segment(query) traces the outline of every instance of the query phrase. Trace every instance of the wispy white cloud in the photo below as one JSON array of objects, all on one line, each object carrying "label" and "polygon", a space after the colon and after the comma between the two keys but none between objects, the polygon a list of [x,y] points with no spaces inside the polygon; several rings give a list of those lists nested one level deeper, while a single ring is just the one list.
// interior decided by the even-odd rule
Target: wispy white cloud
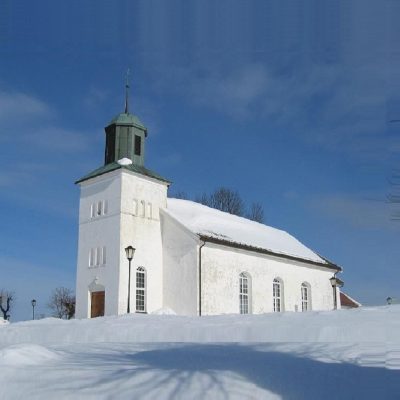
[{"label": "wispy white cloud", "polygon": [[[3,147],[7,149],[0,161],[0,187],[3,191],[3,200],[12,203],[14,208],[34,209],[40,212],[70,218],[76,216],[74,193],[72,189],[73,180],[80,176],[79,163],[83,162],[83,154],[89,153],[90,147],[97,147],[101,135],[92,135],[87,131],[71,129],[62,122],[58,121],[57,114],[50,105],[34,96],[20,93],[0,91],[0,130],[2,138]],[[6,108],[7,114],[1,108],[2,104]]]},{"label": "wispy white cloud", "polygon": [[[295,73],[277,74],[272,68],[260,63],[249,64],[225,70],[223,64],[200,70],[185,68],[170,69],[168,79],[155,83],[156,90],[177,91],[195,105],[215,110],[232,118],[246,121],[253,119],[278,126],[289,135],[295,135],[305,140],[335,151],[348,152],[362,157],[375,158],[389,157],[393,149],[400,147],[400,140],[396,137],[389,138],[387,134],[387,100],[388,96],[386,83],[389,67],[377,61],[364,65],[336,64],[325,65],[319,64],[310,64],[307,69],[299,68]],[[275,132],[266,132],[268,136]]]},{"label": "wispy white cloud", "polygon": [[210,106],[233,117],[243,118],[250,117],[253,113],[253,107],[257,101],[261,101],[264,97],[271,83],[271,77],[267,70],[261,65],[249,65],[241,69],[225,74],[221,71],[215,71],[209,75],[201,77],[192,77],[188,78],[189,83],[189,96],[196,102],[204,106]]},{"label": "wispy white cloud", "polygon": [[28,163],[20,160],[16,160],[12,165],[4,166],[0,172],[0,187],[7,188],[13,188],[20,187],[23,181],[25,190],[29,185],[36,183],[40,174],[46,171],[47,167],[43,164],[37,163]]},{"label": "wispy white cloud", "polygon": [[107,98],[108,94],[107,91],[101,88],[92,86],[84,97],[83,99],[83,103],[85,107],[92,109],[99,107],[100,105],[104,103]]},{"label": "wispy white cloud", "polygon": [[27,132],[21,136],[21,140],[22,140],[32,146],[49,150],[55,150],[59,152],[66,153],[78,152],[86,150],[89,145],[89,138],[87,132],[82,132],[74,130],[71,130],[56,126],[46,126],[46,127],[28,132]]},{"label": "wispy white cloud", "polygon": [[346,194],[332,194],[330,195],[320,195],[310,198],[307,203],[308,207],[325,215],[326,216],[346,225],[362,229],[395,230],[400,230],[400,225],[392,220],[392,209],[385,198],[371,198],[367,196],[357,196]]},{"label": "wispy white cloud", "polygon": [[47,118],[51,116],[53,112],[49,106],[45,102],[34,96],[24,93],[19,92],[5,91],[0,89],[0,123],[25,121],[35,118]]},{"label": "wispy white cloud", "polygon": [[[86,150],[88,145],[88,133],[68,128],[57,122],[57,112],[48,104],[34,95],[18,92],[0,90],[0,139],[7,142],[18,146],[21,144],[35,148],[39,148],[49,150],[56,150],[63,153],[77,152]],[[13,134],[18,130],[18,135]]]}]

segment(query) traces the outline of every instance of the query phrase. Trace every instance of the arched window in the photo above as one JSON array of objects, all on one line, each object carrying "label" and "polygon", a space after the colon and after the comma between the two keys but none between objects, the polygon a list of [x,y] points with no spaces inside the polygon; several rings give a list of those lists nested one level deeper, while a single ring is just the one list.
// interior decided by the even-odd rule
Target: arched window
[{"label": "arched window", "polygon": [[244,272],[242,272],[239,276],[239,304],[240,314],[247,314],[251,313],[251,280],[250,275]]},{"label": "arched window", "polygon": [[275,312],[279,312],[283,311],[283,284],[281,280],[282,279],[276,278],[273,281],[273,311]]},{"label": "arched window", "polygon": [[305,282],[303,282],[301,286],[301,292],[302,306],[302,310],[303,312],[311,310],[311,288],[309,284]]},{"label": "arched window", "polygon": [[136,271],[136,312],[146,312],[146,272],[144,268],[142,267],[138,267]]}]

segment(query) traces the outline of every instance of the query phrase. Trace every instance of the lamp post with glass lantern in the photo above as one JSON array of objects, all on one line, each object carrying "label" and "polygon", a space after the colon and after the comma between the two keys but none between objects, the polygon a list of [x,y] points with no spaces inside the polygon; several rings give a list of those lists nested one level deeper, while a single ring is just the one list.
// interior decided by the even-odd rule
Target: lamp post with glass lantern
[{"label": "lamp post with glass lantern", "polygon": [[336,311],[337,307],[337,298],[336,283],[336,278],[334,275],[331,279],[330,277],[330,282],[333,289],[334,303],[334,308]]},{"label": "lamp post with glass lantern", "polygon": [[36,300],[34,299],[31,300],[32,310],[32,319],[35,320],[35,312]]},{"label": "lamp post with glass lantern", "polygon": [[130,312],[130,293],[131,273],[131,262],[132,260],[136,249],[134,247],[130,246],[129,246],[125,248],[126,256],[129,262],[129,266],[128,283],[128,294],[127,311],[128,315]]},{"label": "lamp post with glass lantern", "polygon": [[342,281],[334,275],[334,276],[330,278],[330,282],[332,286],[333,290],[334,298],[334,308],[336,311],[337,307],[337,287],[341,288],[344,284],[343,281]]}]

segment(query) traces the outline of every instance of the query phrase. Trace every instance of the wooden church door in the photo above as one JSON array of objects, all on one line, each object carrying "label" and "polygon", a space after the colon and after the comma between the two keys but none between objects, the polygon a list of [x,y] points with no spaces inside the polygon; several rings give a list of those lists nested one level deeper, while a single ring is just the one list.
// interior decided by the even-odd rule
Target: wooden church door
[{"label": "wooden church door", "polygon": [[91,318],[100,317],[100,316],[104,316],[105,298],[105,291],[99,291],[97,292],[92,292],[91,295]]}]

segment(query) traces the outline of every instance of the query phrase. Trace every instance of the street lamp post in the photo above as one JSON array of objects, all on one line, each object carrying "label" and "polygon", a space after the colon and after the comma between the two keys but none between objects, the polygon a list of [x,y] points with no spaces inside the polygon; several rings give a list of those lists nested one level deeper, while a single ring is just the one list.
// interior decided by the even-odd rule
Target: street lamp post
[{"label": "street lamp post", "polygon": [[334,276],[330,278],[330,282],[332,286],[334,293],[334,308],[336,311],[337,307],[337,287],[341,288],[344,284],[343,281],[338,278],[334,275]]},{"label": "street lamp post", "polygon": [[334,308],[336,311],[337,307],[337,292],[336,287],[337,285],[336,278],[334,275],[331,279],[330,277],[330,282],[332,286],[333,290],[334,302]]},{"label": "street lamp post", "polygon": [[130,293],[131,273],[131,262],[132,260],[136,249],[131,246],[129,246],[125,248],[126,256],[129,262],[129,266],[128,283],[128,293],[127,312],[129,315],[130,311]]},{"label": "street lamp post", "polygon": [[36,300],[34,299],[31,300],[32,310],[32,319],[35,320],[35,312]]}]

